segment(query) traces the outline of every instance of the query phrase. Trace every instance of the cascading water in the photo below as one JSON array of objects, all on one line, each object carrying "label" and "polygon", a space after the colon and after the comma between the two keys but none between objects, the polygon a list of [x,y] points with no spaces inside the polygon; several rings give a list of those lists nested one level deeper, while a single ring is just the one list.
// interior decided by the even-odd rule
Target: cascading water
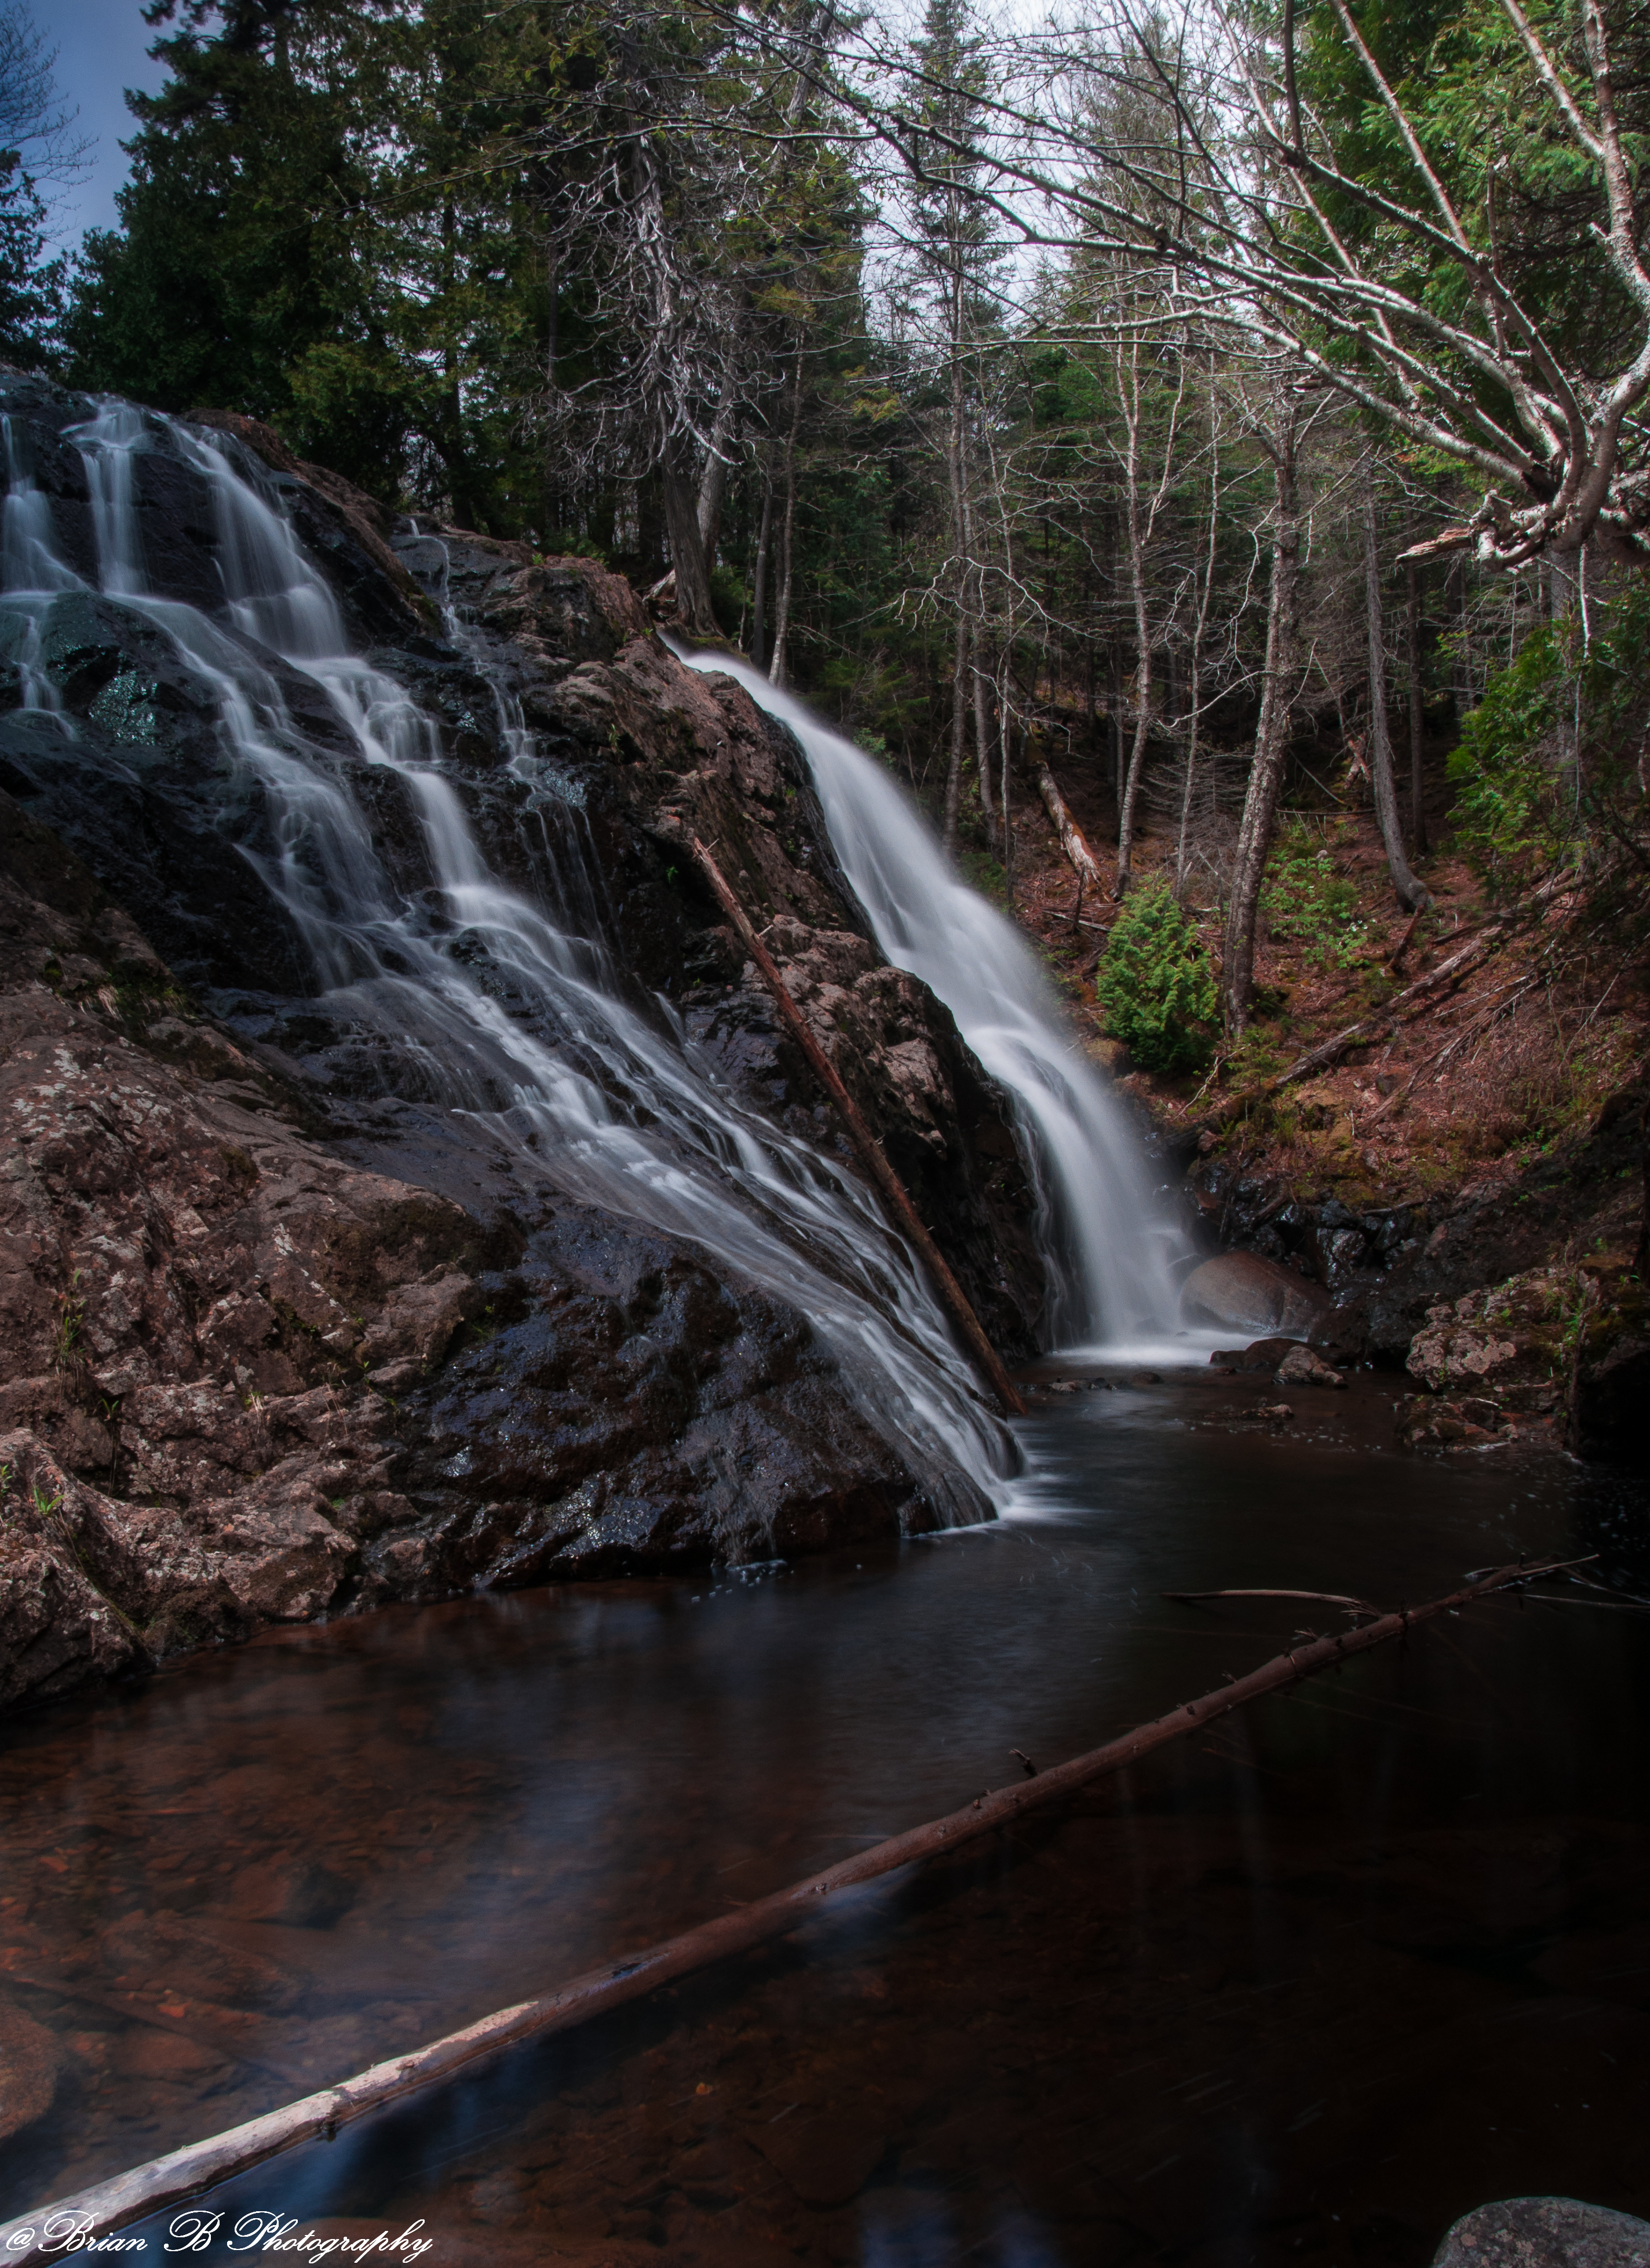
[{"label": "cascading water", "polygon": [[1039,1182],[1042,1254],[1053,1287],[1053,1335],[1065,1351],[1155,1351],[1178,1332],[1175,1265],[1188,1263],[1190,1246],[1157,1191],[1122,1105],[1078,1047],[1021,933],[958,877],[912,802],[874,761],[752,668],[719,652],[678,650],[691,667],[733,674],[764,710],[788,725],[804,747],[836,855],[889,960],[920,977],[948,1007],[974,1053],[1009,1094]]},{"label": "cascading water", "polygon": [[[81,453],[92,501],[99,592],[161,632],[179,662],[216,702],[217,742],[232,774],[230,797],[261,801],[269,821],[261,849],[237,843],[298,931],[334,1020],[386,1035],[422,1070],[429,1102],[475,1116],[527,1178],[696,1245],[761,1288],[804,1312],[832,1350],[867,1417],[904,1450],[939,1507],[976,1517],[978,1483],[1014,1469],[1013,1444],[986,1412],[913,1259],[863,1188],[833,1162],[733,1102],[697,1070],[666,1003],[656,1024],[625,1002],[617,973],[597,939],[572,933],[492,873],[478,846],[434,725],[396,680],[350,652],[334,594],[234,445],[123,403],[111,403],[63,437]],[[210,496],[223,600],[212,612],[149,588],[134,504],[133,460],[147,449],[180,459]],[[7,427],[6,600],[26,653],[56,599],[92,590],[54,544],[50,505],[18,459]],[[418,817],[425,869],[414,885],[392,874],[367,814],[370,783],[388,775]],[[294,710],[292,671],[322,694],[330,736]],[[536,761],[526,730],[510,732],[511,770],[531,782]]]}]

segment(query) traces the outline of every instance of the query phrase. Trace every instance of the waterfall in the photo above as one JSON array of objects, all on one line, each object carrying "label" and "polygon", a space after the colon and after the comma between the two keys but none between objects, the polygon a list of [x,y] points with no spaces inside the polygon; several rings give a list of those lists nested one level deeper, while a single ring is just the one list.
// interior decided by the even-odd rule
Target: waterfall
[{"label": "waterfall", "polygon": [[1178,1337],[1175,1265],[1187,1263],[1191,1248],[1154,1182],[1123,1105],[1083,1053],[1021,932],[959,878],[915,806],[880,764],[748,666],[718,652],[677,650],[691,667],[733,675],[763,709],[792,728],[806,754],[837,858],[888,960],[923,979],[951,1011],[974,1054],[1010,1095],[1040,1196],[1040,1248],[1053,1291],[1054,1339],[1065,1351],[1153,1351]]},{"label": "waterfall", "polygon": [[[226,799],[262,804],[269,839],[257,848],[225,837],[225,855],[247,858],[304,940],[326,1012],[347,1026],[387,1036],[422,1070],[424,1101],[476,1121],[477,1138],[508,1150],[520,1178],[696,1245],[735,1274],[808,1316],[870,1421],[901,1448],[938,1505],[977,1517],[977,1486],[1005,1480],[1018,1462],[1013,1440],[986,1411],[913,1257],[861,1183],[831,1160],[740,1107],[697,1065],[670,1004],[633,1007],[600,938],[566,927],[493,873],[481,852],[438,727],[391,674],[350,652],[336,599],[239,445],[124,403],[107,403],[63,438],[81,453],[92,502],[99,593],[152,626],[216,702],[217,741],[232,776]],[[134,499],[135,460],[146,450],[169,453],[199,478],[213,512],[222,602],[210,612],[148,588]],[[24,627],[11,639],[33,656],[55,599],[92,589],[54,545],[49,501],[29,479],[7,423],[6,606]],[[377,843],[362,792],[374,775],[393,786],[416,817],[426,871],[421,887],[394,877]],[[517,719],[505,737],[512,772],[539,787],[549,773]],[[333,731],[323,735],[288,696],[293,673],[320,691]]]}]

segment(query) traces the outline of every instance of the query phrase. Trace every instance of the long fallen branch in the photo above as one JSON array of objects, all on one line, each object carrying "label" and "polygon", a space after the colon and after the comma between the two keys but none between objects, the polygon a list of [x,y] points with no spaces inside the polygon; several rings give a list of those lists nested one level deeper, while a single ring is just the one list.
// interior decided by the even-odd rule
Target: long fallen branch
[{"label": "long fallen branch", "polygon": [[947,1855],[1139,1759],[1155,1749],[1262,1697],[1405,1633],[1411,1627],[1512,1585],[1543,1578],[1584,1562],[1543,1562],[1503,1567],[1444,1597],[1285,1653],[1252,1672],[1098,1749],[1000,1790],[984,1793],[967,1807],[889,1839],[772,1895],[494,2014],[419,2051],[372,2066],[350,2079],[153,2161],[0,2228],[0,2258],[11,2263],[46,2257],[55,2250],[49,2232],[73,2223],[85,2237],[109,2234],[194,2197],[308,2140],[334,2138],[339,2127],[424,2089],[445,2083],[529,2039],[561,2033],[690,1973],[796,1929],[829,1911],[840,1895],[923,1859]]},{"label": "long fallen branch", "polygon": [[707,846],[696,837],[693,846],[696,858],[810,1064],[842,1116],[854,1146],[916,1248],[934,1285],[959,1327],[976,1366],[1004,1409],[1011,1415],[1025,1416],[1026,1406],[980,1323],[970,1302],[921,1220],[902,1182],[809,1025]]}]

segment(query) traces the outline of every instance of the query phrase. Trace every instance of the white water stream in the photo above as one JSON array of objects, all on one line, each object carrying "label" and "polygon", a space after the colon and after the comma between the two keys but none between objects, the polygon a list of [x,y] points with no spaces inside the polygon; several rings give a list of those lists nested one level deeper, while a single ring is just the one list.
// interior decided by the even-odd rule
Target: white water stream
[{"label": "white water stream", "polygon": [[1052,1336],[1062,1351],[1145,1355],[1190,1344],[1178,1330],[1175,1262],[1184,1263],[1190,1246],[1158,1189],[1123,1105],[1079,1048],[1023,934],[959,877],[914,804],[879,763],[748,665],[712,652],[677,650],[691,667],[734,675],[762,708],[791,727],[805,751],[837,858],[889,961],[921,977],[948,1007],[976,1057],[1009,1094],[1036,1180],[1042,1214],[1039,1242],[1053,1287]]},{"label": "white water stream", "polygon": [[[237,784],[255,788],[269,819],[266,849],[224,844],[253,862],[303,937],[332,1018],[389,1035],[422,1070],[427,1102],[477,1120],[477,1145],[511,1149],[519,1172],[575,1198],[699,1245],[735,1273],[805,1312],[835,1352],[872,1423],[902,1445],[939,1501],[969,1517],[949,1477],[959,1469],[1004,1502],[1015,1453],[978,1394],[911,1255],[852,1174],[735,1102],[698,1060],[667,1001],[652,1018],[627,1004],[618,970],[588,923],[563,924],[492,872],[480,850],[436,725],[394,679],[351,652],[333,592],[231,444],[123,403],[109,403],[68,436],[83,455],[92,501],[99,591],[163,632],[182,665],[216,696],[219,742]],[[836,850],[890,956],[934,984],[986,1065],[1013,1092],[1040,1174],[1064,1338],[1160,1338],[1173,1327],[1168,1231],[1154,1211],[1142,1161],[1103,1086],[1071,1048],[1028,952],[1004,922],[946,870],[924,829],[891,781],[801,708],[761,685],[759,696],[799,733],[813,764]],[[150,589],[134,498],[136,458],[155,448],[183,460],[207,486],[215,516],[224,603],[211,614]],[[4,570],[29,705],[55,710],[68,738],[76,731],[39,663],[41,633],[55,600],[88,587],[56,547],[48,500],[30,480],[8,420]],[[374,836],[367,771],[393,774],[418,822],[433,890],[398,881]],[[319,686],[339,726],[332,746],[306,733],[284,693],[279,661]],[[511,769],[541,802],[557,778],[506,706],[499,711]],[[578,843],[583,814],[566,814],[560,840]],[[571,897],[593,902],[589,875]]]}]

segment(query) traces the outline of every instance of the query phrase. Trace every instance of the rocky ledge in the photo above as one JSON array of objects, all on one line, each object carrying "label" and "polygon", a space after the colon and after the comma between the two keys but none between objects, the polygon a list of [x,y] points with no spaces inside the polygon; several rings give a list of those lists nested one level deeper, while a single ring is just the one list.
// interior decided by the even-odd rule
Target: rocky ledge
[{"label": "rocky ledge", "polygon": [[[416,1050],[353,1023],[306,979],[291,923],[260,880],[278,853],[276,815],[247,795],[219,748],[208,696],[137,606],[70,590],[11,637],[0,688],[0,1703],[40,1699],[267,1624],[495,1584],[756,1559],[900,1535],[990,1509],[971,1475],[915,1459],[878,1425],[806,1317],[700,1249],[565,1197],[430,1102]],[[827,1150],[839,1137],[687,851],[693,833],[715,837],[817,1034],[868,1114],[999,1345],[1032,1352],[1043,1292],[1030,1233],[1034,1201],[1001,1097],[927,989],[885,963],[836,870],[799,748],[731,680],[689,673],[657,641],[629,588],[587,561],[549,561],[469,535],[416,536],[234,420],[337,593],[353,631],[431,715],[495,871],[540,899],[578,882],[588,924],[637,1005],[672,1015],[725,1089]],[[205,604],[211,517],[162,429],[134,462],[142,542],[153,575]],[[34,380],[0,387],[66,545],[90,542],[85,478],[62,435],[91,405]],[[401,782],[360,768],[378,846],[416,889],[420,837]],[[307,731],[332,731],[297,671],[284,695]],[[509,746],[511,707],[534,736],[531,762]]]},{"label": "rocky ledge", "polygon": [[[1639,1257],[1646,1191],[1644,1095],[1633,1088],[1612,1099],[1582,1142],[1521,1175],[1484,1179],[1457,1193],[1354,1213],[1336,1197],[1306,1199],[1250,1162],[1235,1170],[1219,1158],[1193,1167],[1188,1181],[1206,1229],[1229,1248],[1189,1277],[1182,1304],[1189,1322],[1295,1338],[1330,1364],[1369,1361],[1406,1373],[1411,1389],[1399,1411],[1398,1432],[1413,1448],[1470,1450],[1498,1441],[1549,1442],[1587,1457],[1628,1461],[1642,1455],[1650,1403],[1650,1321]],[[1232,1353],[1213,1358],[1229,1366],[1276,1367]]]}]

